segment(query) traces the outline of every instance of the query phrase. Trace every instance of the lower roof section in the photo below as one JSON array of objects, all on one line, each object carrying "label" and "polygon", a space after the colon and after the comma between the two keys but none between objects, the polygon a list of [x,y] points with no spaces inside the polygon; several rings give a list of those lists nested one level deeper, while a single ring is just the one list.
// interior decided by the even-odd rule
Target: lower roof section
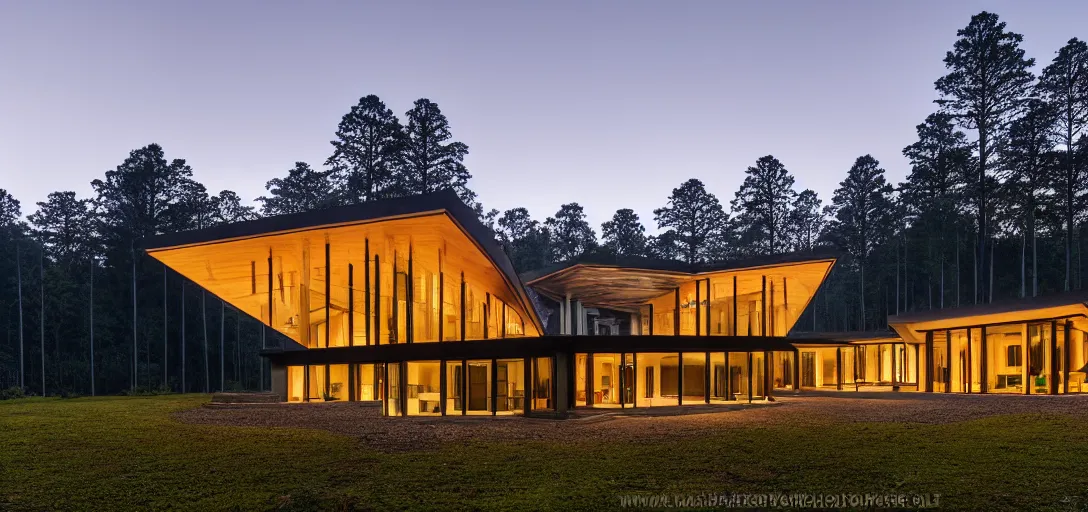
[{"label": "lower roof section", "polygon": [[435,360],[497,359],[551,356],[557,353],[666,353],[722,351],[751,352],[772,351],[794,351],[796,344],[816,345],[826,343],[827,340],[762,336],[655,336],[622,335],[618,336],[547,336],[539,338],[516,338],[450,342],[341,347],[313,350],[276,351],[268,350],[261,353],[273,363],[285,365],[357,363]]},{"label": "lower roof section", "polygon": [[916,342],[924,342],[925,332],[1007,324],[1026,323],[1062,318],[1070,318],[1073,322],[1074,328],[1088,332],[1088,291],[1080,290],[1037,297],[999,301],[987,304],[906,313],[890,316],[888,320],[889,325],[906,340]]}]

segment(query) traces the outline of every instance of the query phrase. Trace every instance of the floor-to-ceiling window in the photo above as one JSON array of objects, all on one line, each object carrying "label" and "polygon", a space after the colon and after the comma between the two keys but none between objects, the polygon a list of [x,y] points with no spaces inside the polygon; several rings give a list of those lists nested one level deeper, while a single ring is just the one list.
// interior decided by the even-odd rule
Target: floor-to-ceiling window
[{"label": "floor-to-ceiling window", "polygon": [[466,374],[467,380],[467,415],[491,414],[491,362],[487,360],[473,361],[468,361]]},{"label": "floor-to-ceiling window", "polygon": [[383,380],[384,366],[380,364],[361,364],[356,367],[356,384],[355,388],[356,396],[355,400],[367,401],[376,400],[382,400],[384,391]]},{"label": "floor-to-ceiling window", "polygon": [[1028,334],[1028,359],[1030,394],[1049,394],[1051,374],[1051,323],[1040,323],[1028,324],[1027,328]]},{"label": "floor-to-ceiling window", "polygon": [[553,369],[552,358],[548,357],[539,357],[531,359],[531,377],[532,381],[531,410],[536,411],[550,411],[555,410],[555,404],[553,400],[553,391],[552,387],[553,377]]},{"label": "floor-to-ceiling window", "polygon": [[1025,390],[1025,380],[1027,373],[1025,364],[1024,341],[1024,324],[1007,324],[1009,325],[990,326],[986,328],[986,342],[987,389],[989,393],[1007,393],[1022,394]]},{"label": "floor-to-ceiling window", "polygon": [[592,381],[593,405],[597,407],[620,407],[620,384],[619,380],[621,363],[620,354],[612,353],[598,353],[593,355]]},{"label": "floor-to-ceiling window", "polygon": [[311,365],[307,367],[308,369],[309,383],[307,397],[309,401],[323,401],[327,395],[326,390],[326,366],[322,365]]},{"label": "floor-to-ceiling window", "polygon": [[386,397],[386,414],[389,416],[397,416],[401,414],[401,391],[400,378],[402,363],[387,363],[386,366],[387,375],[386,380],[387,381],[388,393]]},{"label": "floor-to-ceiling window", "polygon": [[446,363],[447,367],[446,415],[460,414],[464,411],[465,401],[464,402],[466,380],[465,379],[465,369],[461,361],[450,361]]},{"label": "floor-to-ceiling window", "polygon": [[702,352],[695,353],[683,353],[683,373],[682,377],[683,387],[682,392],[683,396],[682,401],[683,404],[705,404],[707,388],[706,371],[706,353]]},{"label": "floor-to-ceiling window", "polygon": [[711,390],[710,397],[712,401],[724,401],[729,399],[728,392],[728,368],[726,360],[726,356],[724,352],[712,352],[710,355],[710,364]]},{"label": "floor-to-ceiling window", "polygon": [[1085,381],[1088,376],[1088,337],[1085,332],[1071,326],[1069,332],[1069,339],[1066,341],[1070,364],[1069,368],[1068,393],[1083,393],[1088,392],[1088,382]]},{"label": "floor-to-ceiling window", "polygon": [[774,369],[774,379],[773,383],[774,389],[795,389],[794,376],[794,352],[790,351],[777,351],[773,353],[773,360],[772,365]]},{"label": "floor-to-ceiling window", "polygon": [[635,386],[635,404],[639,407],[678,405],[678,354],[638,353],[635,357],[635,364],[638,373]]},{"label": "floor-to-ceiling window", "polygon": [[436,360],[426,362],[407,362],[407,395],[406,399],[408,415],[441,415],[441,404],[440,363]]},{"label": "floor-to-ceiling window", "polygon": [[287,389],[288,393],[287,397],[289,402],[303,402],[305,399],[305,378],[306,366],[287,366]]},{"label": "floor-to-ceiling window", "polygon": [[946,331],[936,331],[932,333],[933,340],[932,345],[932,359],[929,366],[931,370],[929,374],[932,385],[933,392],[945,392],[947,388],[946,384],[950,376],[949,360],[947,353],[949,340]]},{"label": "floor-to-ceiling window", "polygon": [[527,385],[525,381],[524,359],[510,359],[508,360],[498,360],[496,370],[496,414],[520,414],[524,411]]},{"label": "floor-to-ceiling window", "polygon": [[328,379],[329,377],[329,389],[328,398],[331,400],[338,400],[343,401],[349,399],[348,390],[349,392],[349,365],[345,364],[334,364],[329,366]]}]

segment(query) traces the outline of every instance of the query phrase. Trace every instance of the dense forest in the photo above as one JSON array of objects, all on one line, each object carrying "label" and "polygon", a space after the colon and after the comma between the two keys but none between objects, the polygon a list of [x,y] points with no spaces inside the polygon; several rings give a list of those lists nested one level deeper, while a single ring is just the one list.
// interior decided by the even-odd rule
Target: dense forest
[{"label": "dense forest", "polygon": [[453,188],[494,232],[520,272],[587,254],[678,259],[693,264],[796,251],[835,251],[841,260],[795,329],[829,331],[883,329],[889,314],[1083,289],[1088,214],[1088,44],[1074,37],[1040,67],[1021,50],[1022,35],[1009,31],[996,14],[982,12],[961,29],[944,60],[947,74],[936,79],[934,112],[917,124],[917,140],[903,142],[911,167],[904,183],[890,184],[878,159],[864,154],[843,169],[843,179],[828,202],[811,190],[796,191],[794,176],[777,157],[756,155],[727,206],[698,179],[688,179],[666,194],[653,219],[660,234],[650,236],[635,211],[621,208],[597,231],[588,223],[582,206],[571,202],[540,222],[525,209],[485,210],[468,186],[471,175],[463,162],[469,146],[455,140],[438,104],[421,98],[400,118],[373,94],[360,99],[343,117],[333,136],[331,156],[317,167],[301,161],[270,182],[254,208],[229,189],[213,194],[195,179],[188,163],[155,144],[132,150],[115,169],[92,181],[92,198],[60,190],[30,209],[0,188],[0,389],[18,385],[33,393],[65,394],[256,389],[268,378],[257,354],[265,328],[256,320],[236,311],[139,252],[139,241],[145,236],[269,216]]}]

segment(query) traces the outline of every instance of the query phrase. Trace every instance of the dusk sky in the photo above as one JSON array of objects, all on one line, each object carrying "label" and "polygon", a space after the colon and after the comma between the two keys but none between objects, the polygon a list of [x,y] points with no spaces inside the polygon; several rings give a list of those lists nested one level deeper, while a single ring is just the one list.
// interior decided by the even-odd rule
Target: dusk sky
[{"label": "dusk sky", "polygon": [[1088,1],[629,2],[273,2],[269,1],[141,2],[0,0],[0,185],[22,202],[24,216],[51,191],[70,190],[89,197],[89,182],[120,164],[131,150],[156,141],[170,158],[185,158],[211,193],[231,188],[248,201],[264,193],[267,180],[285,175],[297,160],[322,166],[339,120],[363,95],[376,94],[401,117],[420,96],[437,102],[450,121],[454,138],[469,145],[470,185],[488,210],[524,206],[540,221],[571,200],[583,205],[595,230],[619,208],[634,208],[650,231],[657,232],[652,213],[683,180],[699,177],[727,208],[749,165],[772,153],[797,177],[797,191],[812,187],[826,203],[858,155],[873,154],[897,185],[909,171],[900,150],[915,140],[914,127],[935,109],[933,82],[945,72],[942,59],[972,15],[986,9],[999,14],[1010,30],[1023,34],[1028,55],[1037,59],[1037,73],[1070,37],[1088,38]]}]

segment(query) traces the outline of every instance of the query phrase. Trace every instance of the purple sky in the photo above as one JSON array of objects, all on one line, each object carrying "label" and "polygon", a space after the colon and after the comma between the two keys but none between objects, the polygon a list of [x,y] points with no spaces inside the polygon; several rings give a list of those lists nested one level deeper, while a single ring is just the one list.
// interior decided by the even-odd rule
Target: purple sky
[{"label": "purple sky", "polygon": [[120,163],[130,150],[157,141],[171,158],[184,157],[211,192],[232,188],[248,201],[264,193],[265,181],[283,175],[299,160],[318,167],[328,157],[337,122],[362,95],[377,94],[400,116],[421,96],[437,102],[450,121],[455,138],[469,145],[470,184],[487,208],[525,207],[540,221],[567,201],[582,203],[595,230],[618,208],[632,207],[654,233],[653,209],[664,204],[671,189],[692,176],[703,180],[727,207],[749,166],[766,153],[777,156],[797,178],[797,189],[814,188],[826,203],[856,157],[871,152],[898,184],[909,170],[900,150],[914,140],[914,126],[935,109],[933,81],[943,74],[943,56],[972,15],[984,9],[999,13],[1011,30],[1024,34],[1024,48],[1044,66],[1070,37],[1088,38],[1088,2],[881,1],[833,2],[496,2],[274,2],[270,1],[142,2],[0,0],[0,185],[22,201],[25,215],[52,190],[73,190],[84,197],[91,193],[89,182]]}]

